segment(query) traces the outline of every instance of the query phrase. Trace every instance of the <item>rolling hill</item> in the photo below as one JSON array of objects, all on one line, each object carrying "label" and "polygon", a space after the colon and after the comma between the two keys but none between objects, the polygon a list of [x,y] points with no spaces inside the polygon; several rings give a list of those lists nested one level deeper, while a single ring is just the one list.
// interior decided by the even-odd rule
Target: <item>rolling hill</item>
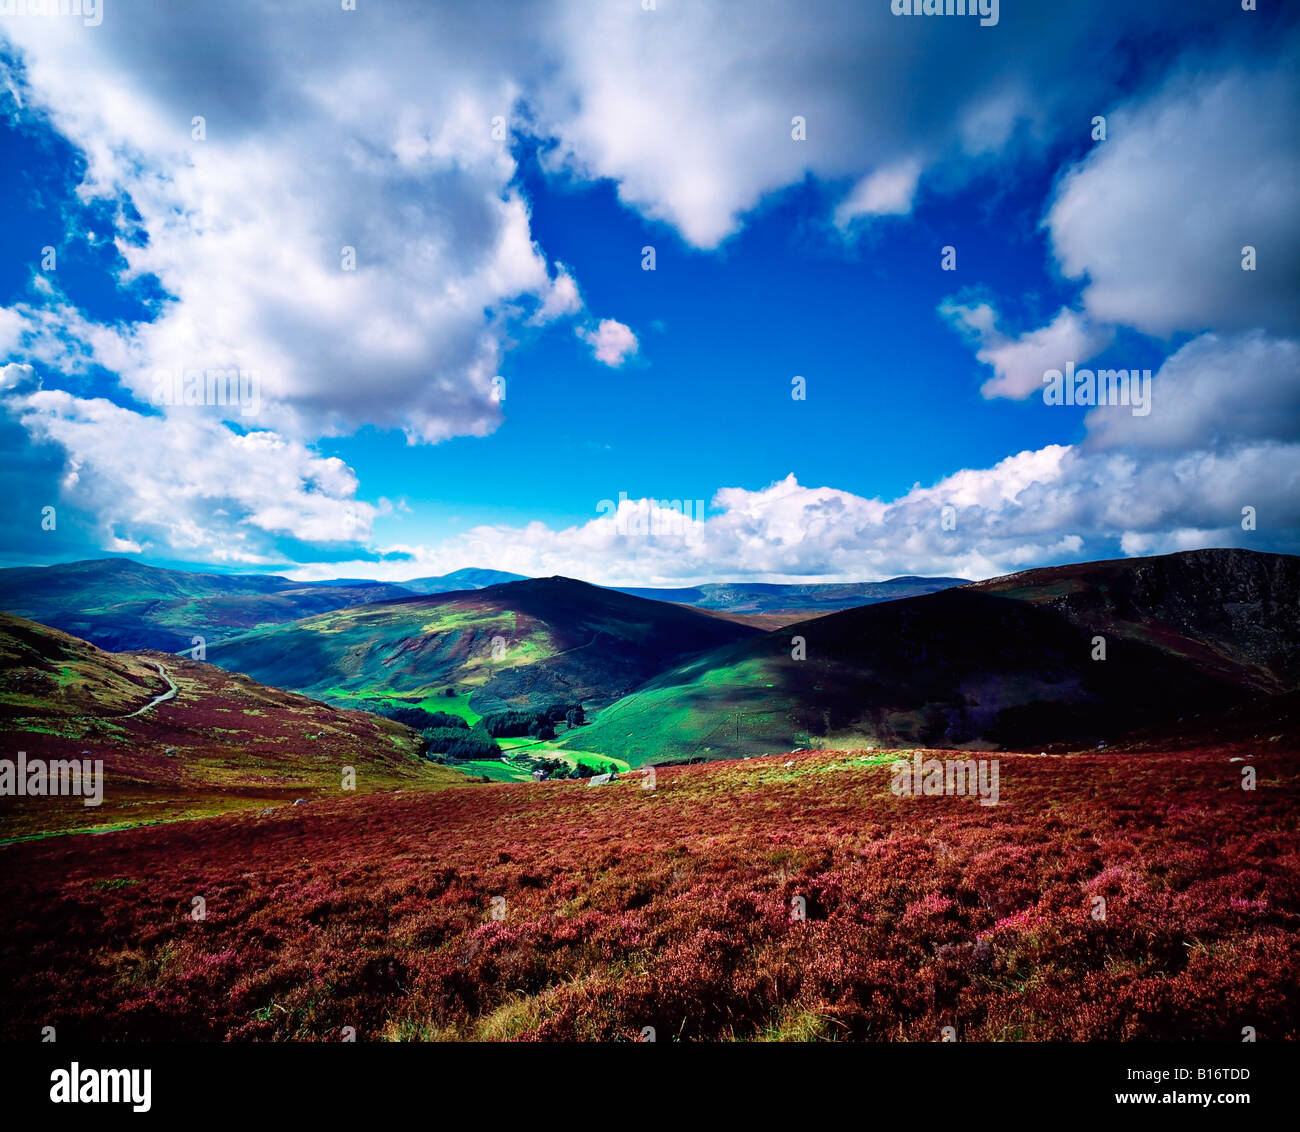
[{"label": "rolling hill", "polygon": [[110,653],[64,633],[8,614],[0,614],[0,724],[7,739],[3,759],[14,760],[20,750],[31,760],[102,760],[105,782],[101,806],[86,806],[80,797],[0,797],[0,839],[79,829],[99,829],[172,820],[340,794],[344,765],[356,769],[356,792],[464,783],[464,776],[421,760],[419,737],[407,727],[366,713],[340,710],[188,659],[157,652]]},{"label": "rolling hill", "polygon": [[308,584],[277,576],[208,574],[150,567],[123,559],[100,559],[46,567],[0,569],[0,609],[63,630],[111,651],[145,648],[174,652],[191,649],[195,635],[209,642],[265,625],[276,624],[361,603],[409,595],[411,591],[399,585],[371,582],[340,584],[329,582]]},{"label": "rolling hill", "polygon": [[337,703],[360,704],[391,699],[447,710],[482,714],[511,707],[536,707],[559,701],[597,706],[611,702],[689,655],[756,636],[759,631],[695,610],[636,597],[565,578],[556,577],[507,583],[473,591],[399,599],[337,611],[249,633],[209,648],[208,659],[228,669],[245,672],[266,683],[296,689]]},{"label": "rolling hill", "polygon": [[692,587],[663,589],[612,587],[622,592],[651,599],[688,605],[729,615],[738,615],[753,619],[749,622],[771,629],[824,613],[922,595],[965,584],[965,578],[902,576],[878,582],[815,584],[713,583]]},{"label": "rolling hill", "polygon": [[[1244,709],[1294,690],[1300,682],[1300,558],[1238,550],[1211,550],[1034,570],[919,597],[834,613],[689,659],[605,710],[581,735],[582,747],[633,763],[768,752],[802,746],[862,746],[878,744],[1028,749],[1056,743],[1079,746],[1114,742],[1128,732],[1193,728],[1192,717]],[[1106,638],[1105,660],[1092,660],[1096,635]],[[792,658],[796,637],[804,638],[806,660]]]},{"label": "rolling hill", "polygon": [[509,582],[526,580],[525,576],[502,571],[470,567],[458,570],[444,575],[412,579],[398,583],[405,589],[418,594],[433,594],[480,589]]}]

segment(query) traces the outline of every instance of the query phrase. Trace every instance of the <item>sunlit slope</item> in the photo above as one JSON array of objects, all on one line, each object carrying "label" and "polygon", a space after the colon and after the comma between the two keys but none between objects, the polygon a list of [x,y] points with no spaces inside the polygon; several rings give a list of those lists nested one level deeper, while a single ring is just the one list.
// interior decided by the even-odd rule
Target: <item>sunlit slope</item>
[{"label": "sunlit slope", "polygon": [[406,726],[365,713],[342,710],[201,663],[159,652],[112,654],[61,632],[0,613],[0,725],[7,746],[0,756],[16,762],[19,750],[31,761],[73,760],[103,763],[105,781],[101,805],[85,806],[81,797],[0,797],[0,839],[73,829],[113,827],[199,816],[245,807],[263,807],[341,793],[345,767],[353,768],[355,792],[461,784],[463,776],[420,758],[420,738]]},{"label": "sunlit slope", "polygon": [[473,591],[396,600],[352,608],[247,634],[209,650],[209,660],[262,681],[344,703],[393,698],[416,702],[439,697],[454,703],[467,694],[475,712],[578,701],[592,707],[613,701],[686,656],[758,635],[757,630],[674,605],[642,599],[562,577],[503,584]]}]

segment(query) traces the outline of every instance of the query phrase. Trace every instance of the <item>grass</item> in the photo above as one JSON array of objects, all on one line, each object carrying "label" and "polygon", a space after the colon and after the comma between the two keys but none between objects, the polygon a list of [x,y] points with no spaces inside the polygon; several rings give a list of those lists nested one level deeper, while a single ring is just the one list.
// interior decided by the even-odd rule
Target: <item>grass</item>
[{"label": "grass", "polygon": [[[594,791],[572,781],[327,799],[262,820],[247,813],[105,837],[10,845],[0,887],[8,928],[0,937],[0,974],[7,986],[0,1039],[17,1039],[55,1016],[70,1041],[329,1040],[354,1025],[358,1040],[635,1040],[649,1026],[661,1041],[937,1041],[944,1026],[973,1041],[1229,1041],[1249,1022],[1264,1041],[1300,1038],[1300,866],[1296,854],[1300,783],[1293,755],[1262,753],[1259,790],[1240,791],[1221,747],[1196,753],[1001,755],[1002,804],[988,809],[960,797],[898,798],[890,791],[889,752],[816,751],[664,769],[651,791],[629,777]],[[198,925],[184,915],[195,893],[208,897],[209,919]],[[1105,896],[1105,919],[1090,915],[1091,896]],[[797,896],[807,915],[790,915]]]},{"label": "grass", "polygon": [[443,712],[464,719],[471,727],[483,717],[470,706],[472,691],[457,692],[454,696],[445,695],[445,689],[439,689],[420,695],[405,695],[380,686],[373,686],[363,690],[347,689],[335,686],[320,690],[315,694],[324,701],[339,706],[374,712],[383,707],[416,707],[428,712]]}]

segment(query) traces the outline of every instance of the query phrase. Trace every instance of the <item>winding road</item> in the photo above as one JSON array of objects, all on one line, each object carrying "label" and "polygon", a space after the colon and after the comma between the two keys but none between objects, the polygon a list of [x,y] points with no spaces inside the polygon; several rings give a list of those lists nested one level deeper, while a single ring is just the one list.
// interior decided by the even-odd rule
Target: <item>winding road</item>
[{"label": "winding road", "polygon": [[131,718],[140,715],[154,707],[175,697],[178,693],[178,688],[161,662],[154,662],[160,675],[166,680],[169,686],[167,691],[155,697],[147,704],[121,718]]}]

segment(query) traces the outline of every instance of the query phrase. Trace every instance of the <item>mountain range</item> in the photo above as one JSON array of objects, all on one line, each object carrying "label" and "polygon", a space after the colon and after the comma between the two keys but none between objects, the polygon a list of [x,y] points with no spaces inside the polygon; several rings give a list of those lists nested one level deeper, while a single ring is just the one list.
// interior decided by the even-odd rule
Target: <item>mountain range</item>
[{"label": "mountain range", "polygon": [[753,619],[750,623],[770,628],[825,613],[930,593],[965,584],[965,578],[902,576],[879,582],[788,584],[729,582],[681,588],[622,588],[621,592],[654,600],[671,602]]},{"label": "mountain range", "polygon": [[[582,704],[587,722],[561,731],[550,748],[619,761],[624,765],[721,758],[809,747],[927,746],[1019,750],[1097,748],[1127,741],[1172,744],[1182,735],[1209,736],[1230,718],[1233,733],[1260,734],[1274,719],[1292,719],[1300,683],[1300,558],[1244,550],[1211,550],[1041,568],[975,583],[904,577],[860,586],[786,587],[732,584],[633,593],[559,577],[491,583],[492,571],[420,580],[463,588],[431,595],[377,582],[307,585],[278,577],[196,574],[114,561],[0,573],[0,602],[24,616],[115,648],[184,649],[185,661],[158,655],[130,661],[135,684],[164,662],[221,683],[221,669],[334,707],[444,711],[474,724],[482,715]],[[768,632],[742,621],[801,600],[818,613]],[[108,678],[83,682],[117,703]],[[823,606],[851,598],[875,603],[825,612]],[[190,639],[213,633],[197,663]],[[21,667],[19,651],[5,658],[5,668]]]},{"label": "mountain range", "polygon": [[602,713],[582,734],[583,745],[636,764],[661,760],[758,754],[797,747],[898,745],[1028,749],[1056,743],[1083,747],[1108,742],[1143,728],[1173,729],[1195,716],[1262,704],[1297,687],[1300,676],[1300,558],[1238,550],[1207,550],[1034,570],[917,597],[830,614],[696,657],[662,674]]},{"label": "mountain range", "polygon": [[[509,572],[470,567],[439,575],[392,582],[358,579],[333,579],[305,582],[274,575],[204,573],[158,568],[115,557],[48,566],[0,569],[0,609],[76,635],[109,650],[149,648],[173,652],[193,649],[199,636],[205,645],[258,629],[354,606],[407,597],[479,590],[526,578]],[[728,583],[672,590],[626,589],[618,592],[710,610],[743,623],[767,629],[815,614],[939,589],[960,583],[958,579],[897,578],[885,582],[836,585],[772,585]]]}]

